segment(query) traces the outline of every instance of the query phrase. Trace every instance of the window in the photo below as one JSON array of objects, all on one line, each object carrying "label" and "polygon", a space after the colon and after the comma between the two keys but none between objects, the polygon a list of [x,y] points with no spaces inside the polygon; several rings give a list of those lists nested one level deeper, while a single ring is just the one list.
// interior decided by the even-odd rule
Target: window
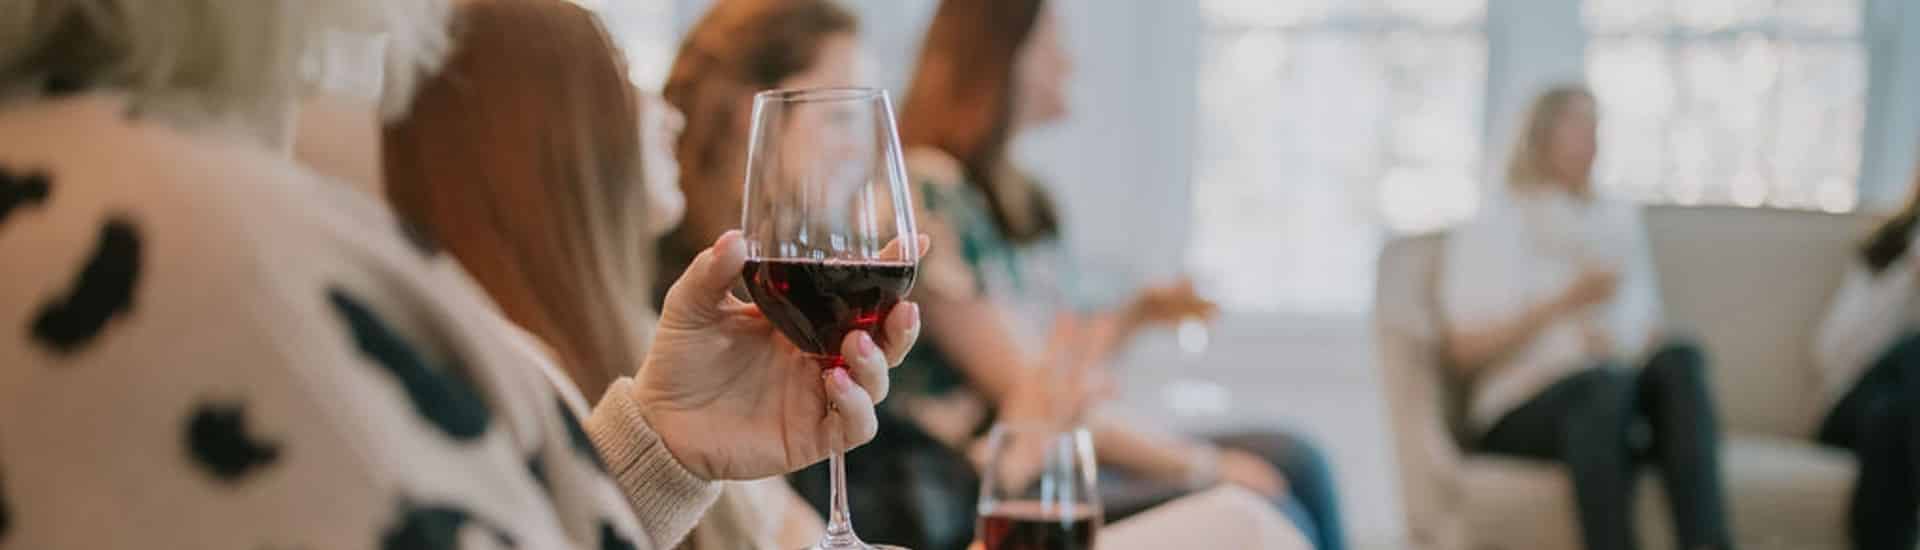
[{"label": "window", "polygon": [[1193,267],[1216,286],[1209,290],[1237,308],[1344,314],[1363,312],[1371,304],[1371,281],[1377,247],[1387,231],[1415,231],[1439,227],[1471,214],[1477,200],[1486,78],[1485,0],[1207,0],[1202,3],[1193,172]]},{"label": "window", "polygon": [[1587,72],[1602,106],[1601,156],[1596,180],[1606,192],[1657,202],[1808,208],[1844,212],[1856,206],[1867,100],[1867,54],[1862,32],[1862,0],[1585,0],[1583,19],[1588,31]]}]

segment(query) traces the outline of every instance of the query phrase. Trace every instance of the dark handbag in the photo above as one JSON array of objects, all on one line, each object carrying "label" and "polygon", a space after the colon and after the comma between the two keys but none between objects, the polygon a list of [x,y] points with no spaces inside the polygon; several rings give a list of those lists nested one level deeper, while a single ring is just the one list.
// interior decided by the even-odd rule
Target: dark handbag
[{"label": "dark handbag", "polygon": [[[847,498],[855,531],[866,542],[900,545],[917,550],[963,550],[972,540],[979,486],[979,476],[965,456],[930,436],[909,418],[878,408],[879,426],[875,440],[847,454]],[[825,517],[828,507],[829,471],[825,461],[789,476],[790,484]]]}]

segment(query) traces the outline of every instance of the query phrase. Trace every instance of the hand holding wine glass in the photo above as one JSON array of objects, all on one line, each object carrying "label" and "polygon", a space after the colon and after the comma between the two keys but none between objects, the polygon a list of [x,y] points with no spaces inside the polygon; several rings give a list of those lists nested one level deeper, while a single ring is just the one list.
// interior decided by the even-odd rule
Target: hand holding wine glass
[{"label": "hand holding wine glass", "polygon": [[847,368],[821,371],[813,358],[782,337],[754,305],[742,302],[728,293],[748,258],[739,232],[729,232],[696,258],[681,280],[669,291],[659,327],[633,390],[645,418],[678,460],[693,474],[706,479],[752,479],[788,473],[871,439],[877,424],[872,405],[885,398],[888,390],[887,368],[898,364],[919,335],[918,306],[904,302],[894,305],[885,325],[871,337],[864,331],[854,331],[839,339],[839,349]]},{"label": "hand holding wine glass", "polygon": [[[735,268],[761,314],[800,353],[788,354],[812,363],[782,366],[791,373],[772,376],[826,376],[829,381],[841,380],[875,347],[863,334],[887,338],[878,344],[895,350],[891,332],[876,329],[896,326],[903,306],[917,326],[917,311],[900,303],[912,287],[925,242],[915,229],[911,199],[888,95],[880,89],[834,89],[778,90],[756,93],[747,162],[742,222],[744,257]],[[833,445],[829,460],[831,498],[825,535],[813,548],[825,550],[873,550],[855,535],[847,509],[842,445]],[[799,410],[804,416],[817,412],[872,419],[871,405],[856,398],[847,399],[857,410]],[[872,426],[849,420],[840,423],[857,430],[848,435],[862,441],[873,436]],[[857,379],[868,389],[879,388],[875,400],[885,395],[884,368],[876,380]],[[816,421],[819,416],[805,416],[800,421]]]}]

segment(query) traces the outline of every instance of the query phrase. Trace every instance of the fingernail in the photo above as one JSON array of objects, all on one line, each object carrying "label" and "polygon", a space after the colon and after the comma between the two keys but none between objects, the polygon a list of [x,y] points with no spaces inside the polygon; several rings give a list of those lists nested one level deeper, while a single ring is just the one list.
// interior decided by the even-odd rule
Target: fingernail
[{"label": "fingernail", "polygon": [[853,384],[845,368],[829,368],[825,375],[834,392],[839,393],[848,391],[852,388]]},{"label": "fingernail", "polygon": [[876,356],[880,353],[877,346],[870,333],[864,332],[859,333],[857,340],[860,354],[870,357]]},{"label": "fingernail", "polygon": [[915,302],[908,302],[909,312],[909,330],[919,330],[921,322],[921,310],[919,305]]}]

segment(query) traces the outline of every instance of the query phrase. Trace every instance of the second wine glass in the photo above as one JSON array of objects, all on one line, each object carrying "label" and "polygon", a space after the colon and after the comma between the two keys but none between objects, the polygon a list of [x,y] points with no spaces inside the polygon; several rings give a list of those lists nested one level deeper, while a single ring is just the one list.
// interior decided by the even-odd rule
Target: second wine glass
[{"label": "second wine glass", "polygon": [[[911,200],[889,96],[884,90],[857,88],[771,90],[755,95],[745,178],[742,227],[749,258],[741,278],[763,315],[797,347],[825,368],[846,368],[840,349],[849,333],[864,330],[885,347],[884,318],[912,288],[919,254]],[[848,512],[842,452],[830,454],[830,508],[825,536],[814,548],[825,550],[863,550],[882,547],[865,545],[854,533]]]},{"label": "second wine glass", "polygon": [[1052,423],[1001,423],[989,433],[978,507],[979,523],[975,532],[982,550],[1092,550],[1104,518],[1097,487],[1097,463],[1094,456],[1092,436],[1086,428]]}]

